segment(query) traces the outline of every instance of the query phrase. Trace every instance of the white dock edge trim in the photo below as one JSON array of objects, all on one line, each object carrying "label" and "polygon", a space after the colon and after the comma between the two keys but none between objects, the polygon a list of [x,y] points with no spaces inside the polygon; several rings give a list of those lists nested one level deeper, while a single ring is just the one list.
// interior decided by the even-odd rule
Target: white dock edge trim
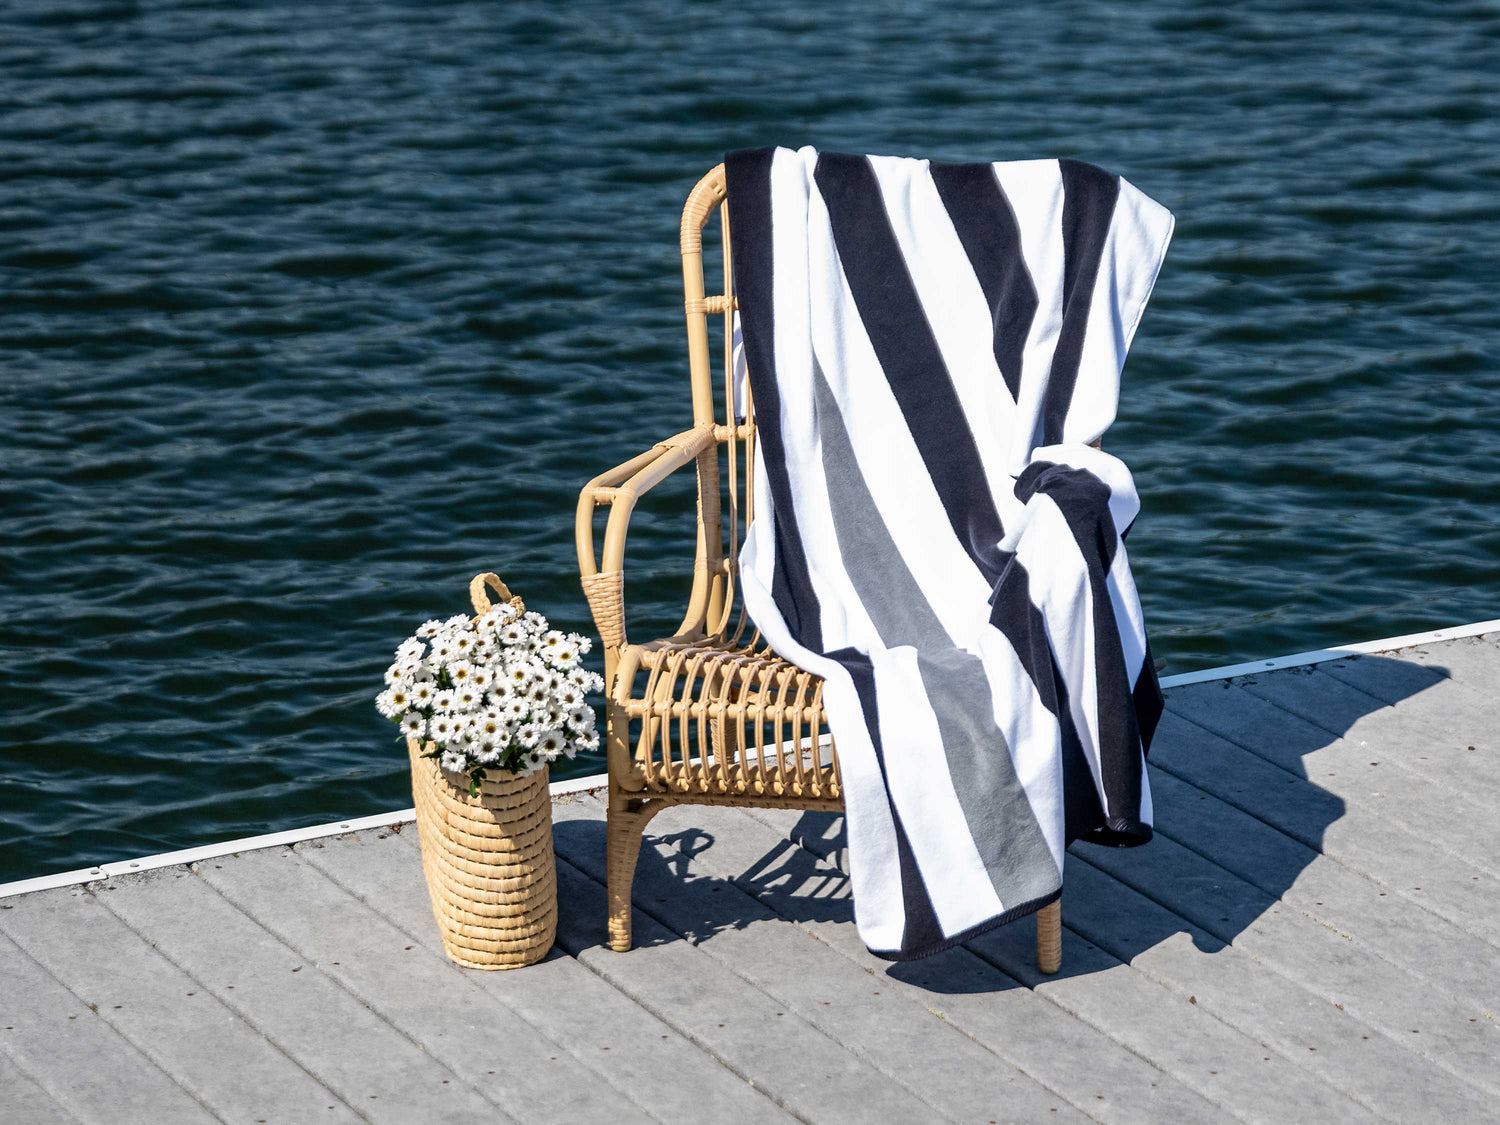
[{"label": "white dock edge trim", "polygon": [[[188,864],[245,851],[290,845],[310,840],[375,828],[403,825],[415,821],[415,809],[408,808],[395,811],[232,840],[31,878],[0,885],[0,899],[32,892],[98,881],[117,876],[165,867]],[[549,792],[553,797],[603,788],[609,781],[606,773],[550,783]]]},{"label": "white dock edge trim", "polygon": [[[32,892],[98,881],[125,874],[190,863],[251,850],[281,846],[373,828],[413,823],[415,810],[407,809],[228,841],[0,884],[0,899]],[[1160,682],[1163,689],[1324,662],[1354,655],[1388,652],[1431,643],[1500,632],[1500,618],[1425,632],[1304,652],[1274,658],[1200,670],[1162,678]],[[600,789],[608,785],[607,773],[550,783],[549,792],[554,797]]]},{"label": "white dock edge trim", "polygon": [[1500,631],[1500,619],[1496,619],[1378,640],[1348,644],[1273,658],[1201,670],[1162,678],[1160,684],[1163,689],[1216,680],[1233,678],[1254,673],[1315,664],[1354,655],[1389,652],[1435,642],[1459,639]]}]

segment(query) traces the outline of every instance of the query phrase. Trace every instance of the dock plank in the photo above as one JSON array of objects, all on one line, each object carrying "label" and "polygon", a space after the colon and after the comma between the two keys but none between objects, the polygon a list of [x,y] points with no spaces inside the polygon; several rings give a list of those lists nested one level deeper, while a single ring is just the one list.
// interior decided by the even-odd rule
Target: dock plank
[{"label": "dock plank", "polygon": [[1397,966],[1360,948],[1349,936],[1275,899],[1167,838],[1161,836],[1145,848],[1128,850],[1090,849],[1088,862],[1317,994],[1394,1039],[1407,1038],[1428,1064],[1492,1093],[1500,1092],[1500,1072],[1495,1067],[1500,1034],[1478,1007],[1451,1001]]},{"label": "dock plank", "polygon": [[694,808],[662,812],[652,826],[698,821],[713,835],[713,846],[695,849],[691,861],[715,876],[734,881],[783,918],[808,932],[890,988],[917,1002],[1094,1119],[1105,1122],[1155,1123],[1223,1120],[1223,1111],[1110,1037],[1024,987],[990,963],[961,946],[938,955],[897,966],[872,956],[859,939],[852,920],[852,899],[845,867],[840,865],[842,836],[820,835],[805,848],[788,839],[803,830],[802,813],[756,809]]},{"label": "dock plank", "polygon": [[1288,772],[1169,710],[1160,721],[1150,759],[1155,765],[1292,836],[1309,847],[1349,865],[1418,908],[1433,912],[1491,945],[1500,931],[1500,881],[1412,833],[1394,829],[1386,819],[1359,807],[1347,808],[1339,797]]},{"label": "dock plank", "polygon": [[[1500,757],[1476,752],[1454,729],[1487,730],[1500,720],[1500,707],[1490,698],[1482,708],[1475,703],[1471,721],[1459,726],[1450,706],[1419,710],[1429,692],[1443,688],[1443,680],[1421,689],[1419,695],[1389,702],[1369,691],[1359,676],[1351,681],[1330,674],[1327,666],[1312,666],[1298,675],[1257,676],[1236,681],[1243,688],[1356,745],[1363,743],[1396,747],[1401,751],[1387,756],[1389,764],[1412,771],[1471,806],[1478,792],[1500,790]],[[1364,667],[1374,668],[1367,657]]]},{"label": "dock plank", "polygon": [[0,1105],[9,1120],[28,1125],[76,1125],[79,1119],[68,1113],[64,1107],[26,1074],[4,1051],[0,1049]]},{"label": "dock plank", "polygon": [[[402,1125],[418,1119],[491,1124],[514,1120],[301,956],[226,900],[193,871],[171,868],[109,881],[96,891],[104,905],[171,959],[371,1121]],[[224,864],[237,863],[242,857],[224,857]]]},{"label": "dock plank", "polygon": [[0,1047],[30,1079],[75,1118],[90,1125],[115,1125],[120,1121],[151,1121],[155,1125],[198,1125],[215,1120],[212,1114],[137,1048],[130,1043],[42,967],[8,936],[0,936],[0,981],[5,982],[0,998]]},{"label": "dock plank", "polygon": [[1372,1114],[1400,1120],[1477,1120],[1493,1110],[1493,1096],[1431,1068],[1407,1040],[1371,1033],[1374,1027],[1283,975],[1269,973],[1242,950],[1227,944],[1088,864],[1069,859],[1065,913],[1068,927],[1175,992],[1181,998],[1248,1034],[1360,1102]]},{"label": "dock plank", "polygon": [[900,1124],[934,1119],[934,1111],[862,1059],[733,974],[648,915],[637,912],[635,923],[636,948],[625,957],[603,945],[605,898],[603,886],[565,860],[558,861],[559,895],[571,899],[577,910],[559,930],[559,943],[587,966],[757,1086],[793,1115],[808,1121]]},{"label": "dock plank", "polygon": [[[206,882],[417,1045],[519,1122],[560,1125],[582,1119],[641,1124],[652,1118],[594,1068],[590,1059],[547,1037],[476,984],[475,978],[433,951],[420,947],[374,910],[347,892],[287,847],[246,853],[229,865],[206,865],[202,873]],[[405,856],[406,850],[392,844],[385,848],[388,863]],[[487,1045],[505,1044],[502,1052]]]},{"label": "dock plank", "polygon": [[[1079,1119],[1066,1103],[932,1013],[930,1005],[920,1005],[872,980],[871,974],[783,920],[732,883],[703,875],[685,852],[660,837],[671,821],[649,833],[635,880],[643,910],[676,932],[695,936],[695,945],[727,970],[774,999],[786,1012],[794,1012],[836,1042],[845,1045],[937,1112],[953,1120],[986,1120],[999,1114],[1010,1120],[1033,1120],[1056,1111],[1065,1119]],[[565,822],[588,822],[601,830],[589,836],[559,831],[559,847],[569,860],[597,879],[604,877],[603,854],[591,841],[602,838],[604,806],[594,800],[569,807]]]},{"label": "dock plank", "polygon": [[1428,769],[1440,780],[1447,778],[1450,770],[1485,787],[1490,792],[1500,791],[1500,752],[1494,734],[1500,722],[1500,693],[1493,682],[1487,685],[1452,680],[1444,667],[1374,656],[1331,661],[1317,666],[1318,674],[1384,702],[1387,709],[1373,713],[1379,724],[1394,733],[1413,726],[1419,729],[1413,745],[1421,745],[1427,756],[1426,764],[1418,754],[1413,767]]},{"label": "dock plank", "polygon": [[1312,678],[1304,669],[1288,669],[1266,684],[1245,685],[1238,679],[1177,689],[1170,694],[1172,712],[1297,776],[1313,781],[1319,789],[1345,802],[1349,816],[1381,818],[1396,847],[1429,850],[1436,846],[1493,877],[1500,873],[1500,821],[1481,799],[1452,792],[1402,764],[1404,758],[1417,756],[1413,747],[1382,732],[1374,739],[1347,739],[1325,727],[1308,721],[1262,696],[1292,692]]},{"label": "dock plank", "polygon": [[97,1005],[99,1016],[224,1121],[349,1122],[360,1120],[338,1097],[277,1049],[268,1040],[167,959],[81,888],[67,888],[48,894],[25,896],[0,913],[0,929],[77,996]]},{"label": "dock plank", "polygon": [[[635,1101],[654,1117],[667,1122],[701,1119],[758,1125],[791,1120],[767,1096],[560,949],[523,972],[463,972],[459,974],[577,1055],[588,1055],[588,1069],[606,1076],[618,1088],[630,1090]],[[407,938],[444,957],[415,846],[416,831],[398,834],[404,850],[396,857],[367,832],[297,845],[298,855],[398,926]],[[674,1074],[675,1082],[642,1082],[642,1074]],[[566,898],[558,906],[565,915],[575,908]],[[600,924],[597,917],[576,920],[578,924]]]},{"label": "dock plank", "polygon": [[1156,831],[1264,891],[1268,900],[1279,898],[1330,929],[1349,936],[1361,947],[1399,966],[1453,1000],[1471,1003],[1485,1010],[1500,1011],[1500,980],[1494,970],[1497,956],[1492,946],[1427,910],[1419,909],[1352,869],[1327,859],[1272,827],[1173,776],[1151,768],[1151,785],[1159,795]]}]

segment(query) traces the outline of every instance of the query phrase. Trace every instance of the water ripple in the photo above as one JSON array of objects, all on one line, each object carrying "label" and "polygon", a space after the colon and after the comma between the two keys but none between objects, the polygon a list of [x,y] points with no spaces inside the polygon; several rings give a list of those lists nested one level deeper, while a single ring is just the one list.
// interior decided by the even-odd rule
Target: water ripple
[{"label": "water ripple", "polygon": [[[1500,290],[1500,12],[1487,5],[1376,2],[1347,10],[1288,0],[1233,6],[1059,4],[997,15],[990,6],[938,3],[574,6],[565,17],[543,3],[362,4],[94,3],[30,0],[0,14],[0,330],[4,541],[0,548],[0,879],[389,808],[409,802],[401,749],[369,704],[388,651],[422,617],[458,611],[469,575],[494,568],[563,627],[587,627],[571,546],[572,508],[583,480],[689,423],[675,230],[684,193],[729,148],[776,142],[962,160],[1075,155],[1120,171],[1180,217],[1173,251],[1133,351],[1121,415],[1107,442],[1134,467],[1146,504],[1130,546],[1156,648],[1172,671],[1497,615]],[[673,479],[643,505],[630,539],[631,632],[639,638],[674,627],[685,595],[693,539],[691,482]]]}]

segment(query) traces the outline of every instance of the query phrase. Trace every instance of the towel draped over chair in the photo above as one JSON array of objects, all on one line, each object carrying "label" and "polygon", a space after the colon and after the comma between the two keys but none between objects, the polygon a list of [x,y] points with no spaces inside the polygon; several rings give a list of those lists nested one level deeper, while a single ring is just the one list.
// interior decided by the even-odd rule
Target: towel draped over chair
[{"label": "towel draped over chair", "polygon": [[1148,841],[1153,817],[1143,760],[1163,704],[1123,541],[1140,507],[1131,475],[1121,460],[1092,446],[1115,418],[1121,367],[1172,236],[1172,215],[1121,178],[1077,161],[1042,160],[968,165],[763,148],[729,155],[726,176],[742,337],[757,428],[755,516],[740,556],[744,604],[778,654],[825,679],[824,703],[841,762],[856,916],[862,938],[875,954],[898,960],[926,955],[1053,902],[1061,892],[1064,848],[1075,839],[1117,845]]}]

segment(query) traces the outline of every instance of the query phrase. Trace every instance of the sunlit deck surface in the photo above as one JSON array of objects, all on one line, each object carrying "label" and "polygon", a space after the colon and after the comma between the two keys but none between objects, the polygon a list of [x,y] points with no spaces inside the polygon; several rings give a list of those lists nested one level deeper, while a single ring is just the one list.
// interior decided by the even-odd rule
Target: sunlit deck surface
[{"label": "sunlit deck surface", "polygon": [[369,831],[0,900],[0,1120],[109,1122],[656,1122],[1195,1121],[1488,1121],[1500,1118],[1500,759],[1500,633],[1172,689],[1151,758],[1158,833],[1151,845],[1124,852],[1079,846],[1068,856],[1063,972],[1038,978],[1029,919],[927,960],[894,967],[865,953],[854,929],[839,817],[713,809],[666,811],[650,828],[636,883],[636,950],[622,955],[604,947],[603,804],[586,794],[554,801],[562,915],[557,948],[545,962],[519,972],[464,972],[444,960],[429,907],[413,827]]}]

